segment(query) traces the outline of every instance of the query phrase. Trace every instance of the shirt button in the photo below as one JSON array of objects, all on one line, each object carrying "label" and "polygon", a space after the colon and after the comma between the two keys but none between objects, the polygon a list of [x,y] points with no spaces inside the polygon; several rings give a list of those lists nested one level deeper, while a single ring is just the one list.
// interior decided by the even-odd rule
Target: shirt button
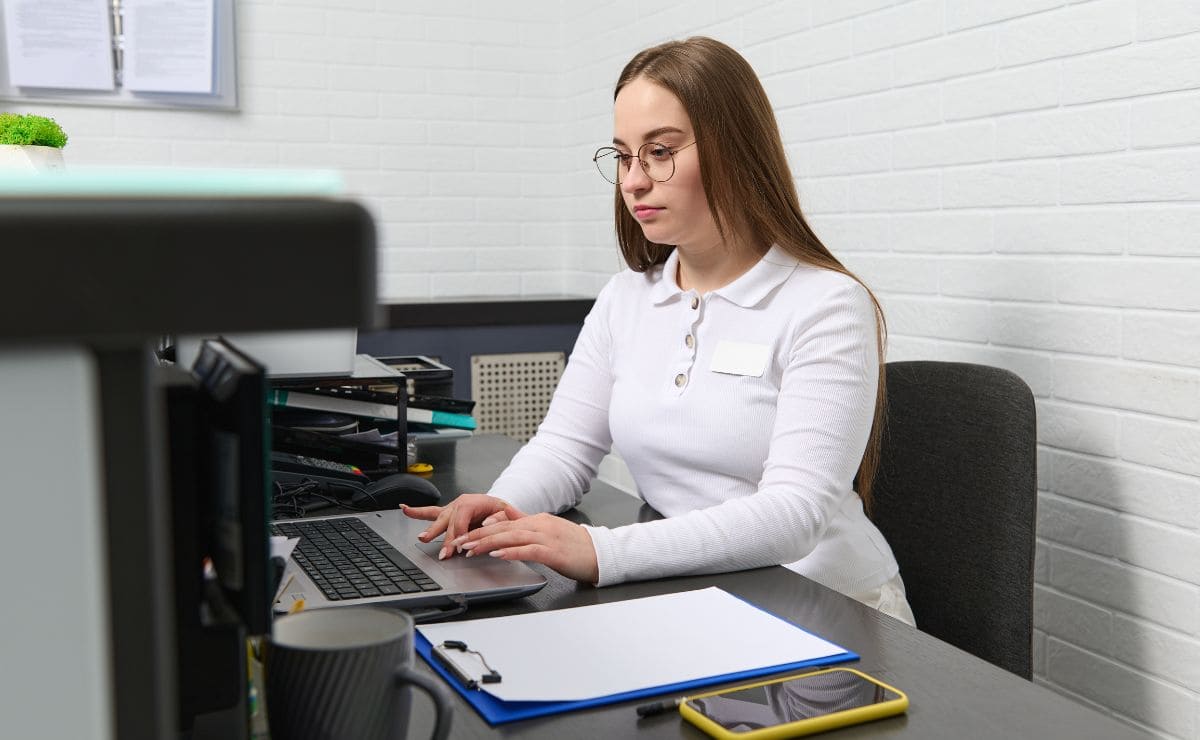
[{"label": "shirt button", "polygon": [[688,334],[685,338],[685,345],[689,348],[693,348],[695,343],[693,335]]},{"label": "shirt button", "polygon": [[682,388],[686,384],[687,380],[686,375],[681,373],[676,376],[674,381],[676,386]]},{"label": "shirt button", "polygon": [[690,305],[693,310],[698,308],[700,302],[698,297],[693,297]]}]

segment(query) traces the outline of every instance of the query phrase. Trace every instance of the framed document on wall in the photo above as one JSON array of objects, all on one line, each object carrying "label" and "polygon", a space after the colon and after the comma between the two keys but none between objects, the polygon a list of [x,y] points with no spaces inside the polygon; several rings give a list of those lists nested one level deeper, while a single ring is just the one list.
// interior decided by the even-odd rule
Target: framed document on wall
[{"label": "framed document on wall", "polygon": [[44,101],[99,106],[190,108],[237,110],[237,96],[234,0],[0,0],[0,99],[18,102]]}]

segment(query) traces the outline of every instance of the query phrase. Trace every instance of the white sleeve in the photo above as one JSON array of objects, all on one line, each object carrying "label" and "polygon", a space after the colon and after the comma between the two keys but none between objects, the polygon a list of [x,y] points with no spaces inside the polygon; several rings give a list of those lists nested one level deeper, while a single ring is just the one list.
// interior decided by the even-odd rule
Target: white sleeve
[{"label": "white sleeve", "polygon": [[526,513],[562,512],[578,504],[594,478],[601,460],[610,451],[612,443],[608,414],[613,381],[610,359],[612,342],[609,309],[617,275],[602,290],[587,317],[553,396],[546,416],[535,435],[517,454],[489,491],[491,495],[501,498]]},{"label": "white sleeve", "polygon": [[676,517],[615,528],[589,527],[599,564],[599,585],[666,576],[730,571],[793,562],[812,552],[830,522],[852,492],[852,483],[865,449],[873,419],[879,369],[874,306],[864,288],[852,282],[822,298],[815,313],[798,326],[783,374],[769,452],[756,493]]}]

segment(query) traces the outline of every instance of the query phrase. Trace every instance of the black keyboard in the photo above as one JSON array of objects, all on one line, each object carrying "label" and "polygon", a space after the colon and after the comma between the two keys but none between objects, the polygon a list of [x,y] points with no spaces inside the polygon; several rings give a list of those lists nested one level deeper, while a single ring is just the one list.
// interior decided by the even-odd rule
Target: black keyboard
[{"label": "black keyboard", "polygon": [[292,556],[328,599],[334,601],[442,590],[440,586],[357,517],[326,520],[286,522],[272,524],[272,534],[301,538]]}]

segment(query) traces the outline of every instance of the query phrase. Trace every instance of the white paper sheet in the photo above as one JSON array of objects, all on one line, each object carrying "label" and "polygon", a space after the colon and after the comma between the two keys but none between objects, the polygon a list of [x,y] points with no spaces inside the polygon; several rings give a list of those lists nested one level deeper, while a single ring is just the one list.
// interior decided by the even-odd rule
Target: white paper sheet
[{"label": "white paper sheet", "polygon": [[114,69],[110,6],[108,0],[3,0],[5,36],[4,43],[10,85],[20,87],[107,90],[114,90]]},{"label": "white paper sheet", "polygon": [[[842,654],[846,651],[713,586],[705,589],[577,608],[461,622],[419,626],[419,631],[435,646],[446,640],[460,640],[483,655],[489,665],[503,675],[502,683],[482,685],[482,689],[505,701],[568,701],[581,700]],[[460,665],[469,672],[474,666],[468,662]]]},{"label": "white paper sheet", "polygon": [[214,77],[214,42],[215,0],[123,0],[124,42],[123,86],[131,90],[147,92],[212,93]]},{"label": "white paper sheet", "polygon": [[300,541],[300,537],[290,538],[283,536],[270,536],[270,558],[278,557],[282,558],[285,562],[290,558],[293,551]]}]

